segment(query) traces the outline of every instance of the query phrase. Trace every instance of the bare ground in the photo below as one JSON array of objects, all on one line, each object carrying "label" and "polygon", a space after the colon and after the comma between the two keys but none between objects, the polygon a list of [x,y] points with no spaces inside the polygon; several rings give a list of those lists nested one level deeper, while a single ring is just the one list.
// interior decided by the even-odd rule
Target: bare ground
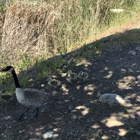
[{"label": "bare ground", "polygon": [[[89,59],[85,59],[82,65],[73,67],[73,71],[77,72],[81,70],[88,72],[89,76],[88,80],[82,84],[77,82],[72,84],[67,81],[65,76],[59,76],[56,78],[62,82],[62,87],[59,89],[54,89],[49,87],[46,80],[39,81],[38,83],[34,81],[30,84],[34,84],[34,87],[40,89],[50,92],[56,96],[59,100],[50,100],[45,107],[40,108],[39,116],[34,119],[30,119],[29,115],[33,110],[29,111],[22,120],[17,122],[16,120],[20,113],[21,113],[26,109],[18,103],[15,98],[8,103],[1,103],[0,108],[0,140],[43,140],[43,134],[47,132],[53,132],[53,136],[49,139],[58,140],[112,140],[116,139],[127,140],[140,140],[140,93],[139,89],[140,85],[140,69],[139,67],[140,63],[139,59],[140,55],[140,42],[122,42],[120,43],[113,40],[113,36],[110,37],[101,40],[100,44],[101,46],[100,55],[98,54]],[[105,93],[116,93],[122,96],[131,100],[132,106],[126,107],[122,106],[118,106],[114,108],[110,108],[107,104],[103,104],[98,101],[97,94],[98,92]],[[86,52],[88,53],[92,47],[91,43],[91,48]],[[64,56],[64,60],[65,58],[68,56]],[[72,55],[73,53],[68,55]]]}]

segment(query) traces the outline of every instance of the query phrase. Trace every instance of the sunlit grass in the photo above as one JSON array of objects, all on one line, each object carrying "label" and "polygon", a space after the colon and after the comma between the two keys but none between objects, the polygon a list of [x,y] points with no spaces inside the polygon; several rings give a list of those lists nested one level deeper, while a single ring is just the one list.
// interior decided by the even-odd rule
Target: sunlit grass
[{"label": "sunlit grass", "polygon": [[[29,2],[25,0],[20,3],[14,3],[13,6],[11,2],[10,12],[7,14],[4,29],[5,32],[9,31],[12,34],[8,34],[2,42],[4,46],[7,46],[7,53],[10,53],[9,49],[13,49],[13,53],[16,50],[14,46],[18,47],[19,53],[15,53],[14,59],[11,60],[11,63],[15,63],[16,60],[22,58],[18,56],[27,54],[31,57],[35,58],[41,55],[46,55],[45,56],[51,57],[57,54],[65,54],[68,52],[77,48],[77,46],[81,46],[86,43],[90,40],[95,41],[100,33],[107,31],[111,27],[116,27],[121,25],[131,19],[137,17],[139,11],[138,8],[140,4],[132,1],[131,0],[126,2],[116,1],[101,1],[91,0],[87,1],[83,0],[69,1],[65,0],[56,0],[54,1],[50,0],[46,0],[46,3],[39,0],[35,2],[29,0]],[[109,10],[115,8],[120,8],[124,11],[120,13],[114,13]],[[15,10],[24,15],[19,18],[18,15],[14,14]],[[17,21],[18,19],[21,20],[21,27],[19,31],[19,26]],[[21,13],[21,6],[24,9]],[[13,13],[12,18],[10,13]],[[7,24],[11,22],[11,25]],[[14,56],[9,56],[12,58]]]}]

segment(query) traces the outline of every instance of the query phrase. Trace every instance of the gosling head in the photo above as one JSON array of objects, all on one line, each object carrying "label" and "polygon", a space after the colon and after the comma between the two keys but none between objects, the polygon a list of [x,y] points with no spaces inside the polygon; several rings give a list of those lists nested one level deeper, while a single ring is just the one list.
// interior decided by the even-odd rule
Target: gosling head
[{"label": "gosling head", "polygon": [[1,72],[11,72],[15,69],[11,66],[7,66],[7,67],[1,70]]}]

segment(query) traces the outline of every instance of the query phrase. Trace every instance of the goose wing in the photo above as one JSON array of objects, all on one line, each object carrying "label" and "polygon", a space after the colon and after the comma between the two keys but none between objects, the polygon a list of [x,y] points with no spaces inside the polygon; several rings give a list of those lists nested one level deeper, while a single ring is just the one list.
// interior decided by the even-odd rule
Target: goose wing
[{"label": "goose wing", "polygon": [[49,96],[49,93],[44,92],[36,89],[30,88],[25,88],[24,91],[24,98],[26,102],[26,105],[30,106],[34,106],[38,107],[42,105],[43,105],[43,102],[44,104],[47,100]]}]

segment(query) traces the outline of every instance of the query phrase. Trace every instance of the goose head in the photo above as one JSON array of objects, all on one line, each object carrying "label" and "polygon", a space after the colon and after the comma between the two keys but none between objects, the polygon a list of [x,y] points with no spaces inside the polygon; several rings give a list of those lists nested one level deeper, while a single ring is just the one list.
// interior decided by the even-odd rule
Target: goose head
[{"label": "goose head", "polygon": [[88,73],[81,71],[78,73],[79,80],[80,79],[84,81],[87,80],[88,76],[89,76]]},{"label": "goose head", "polygon": [[7,67],[1,70],[1,72],[11,72],[15,69],[11,66],[7,66]]},{"label": "goose head", "polygon": [[7,67],[1,70],[0,71],[1,72],[11,72],[11,73],[13,76],[16,88],[21,88],[21,86],[18,80],[17,75],[13,67],[11,66],[7,66]]}]

